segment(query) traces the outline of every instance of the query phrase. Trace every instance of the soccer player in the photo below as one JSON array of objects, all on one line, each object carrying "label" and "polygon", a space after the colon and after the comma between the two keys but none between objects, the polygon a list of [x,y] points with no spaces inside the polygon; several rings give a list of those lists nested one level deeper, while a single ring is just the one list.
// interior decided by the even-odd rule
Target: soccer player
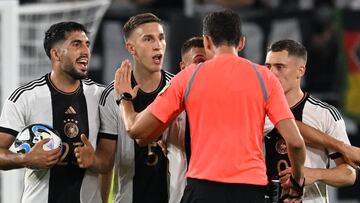
[{"label": "soccer player", "polygon": [[[306,69],[307,52],[304,46],[297,42],[292,40],[281,40],[272,44],[268,50],[265,64],[275,75],[279,80],[284,90],[287,101],[296,119],[321,131],[349,145],[349,141],[346,133],[344,121],[336,108],[314,97],[306,92],[302,91],[300,84]],[[305,184],[306,185],[303,203],[329,202],[328,198],[327,185],[338,187],[343,186],[348,186],[354,183],[356,176],[354,169],[344,161],[342,157],[336,152],[330,149],[322,148],[322,145],[315,147],[307,145],[305,166],[304,170]],[[267,172],[269,179],[275,176],[279,176],[286,179],[291,167],[286,149],[287,146],[283,138],[275,128],[265,136],[266,156]],[[330,159],[334,160],[337,165],[333,168],[328,168]]]},{"label": "soccer player", "polygon": [[[101,151],[92,152],[88,153],[89,147],[81,147],[77,148],[78,158],[84,167],[97,168],[102,167],[105,160],[112,159],[116,150],[115,173],[118,180],[118,189],[115,202],[134,203],[152,202],[161,203],[179,203],[185,186],[185,178],[186,165],[185,154],[176,147],[181,137],[178,129],[181,124],[176,119],[166,132],[158,135],[158,139],[152,142],[145,140],[138,140],[139,144],[128,136],[124,125],[119,106],[120,99],[124,99],[113,90],[116,83],[112,82],[104,91],[100,101],[100,110],[101,124],[99,136],[113,139],[113,143],[117,142],[117,149],[114,144],[107,146],[109,153],[101,153]],[[139,112],[145,109],[168,84],[173,75],[162,68],[166,45],[165,34],[159,18],[151,13],[145,13],[133,16],[126,22],[123,29],[126,47],[129,52],[133,57],[133,61],[134,65],[130,80],[132,86],[139,90],[137,97],[133,99],[135,111]],[[131,63],[127,60],[122,63]]]},{"label": "soccer player", "polygon": [[[76,22],[61,22],[52,25],[45,33],[44,44],[45,51],[51,62],[52,68],[51,72],[15,90],[9,98],[5,101],[0,119],[0,168],[5,169],[21,168],[26,167],[25,178],[25,186],[21,201],[25,203],[68,202],[92,202],[96,203],[101,201],[98,185],[98,175],[93,172],[79,167],[74,154],[74,148],[81,143],[80,135],[88,138],[92,144],[96,143],[99,125],[98,102],[104,87],[87,78],[88,66],[91,57],[86,27]],[[51,126],[60,133],[63,144],[62,156],[59,148],[45,152],[42,148],[47,139],[36,143],[29,153],[22,155],[13,153],[8,150],[17,135],[24,127],[34,123],[41,123]]]},{"label": "soccer player", "polygon": [[181,70],[193,63],[197,64],[206,61],[206,55],[203,43],[203,39],[200,37],[192,37],[184,42],[181,48],[181,60],[179,64]]},{"label": "soccer player", "polygon": [[134,100],[138,90],[131,85],[131,77],[130,64],[126,62],[116,71],[114,89],[123,98],[120,102],[121,111],[127,132],[133,139],[157,139],[158,135],[169,123],[174,118],[185,109],[189,118],[191,142],[191,156],[189,168],[187,174],[187,185],[181,202],[255,202],[264,202],[265,190],[267,183],[266,169],[262,149],[263,130],[265,115],[269,116],[286,140],[292,166],[292,176],[287,183],[289,187],[286,193],[291,195],[288,200],[301,200],[303,191],[303,165],[305,158],[305,146],[288,106],[280,83],[270,71],[247,60],[237,56],[238,47],[242,47],[240,19],[237,14],[228,10],[208,14],[203,21],[204,46],[208,57],[213,58],[200,65],[192,65],[186,68],[173,78],[170,85],[160,93],[153,103],[140,113],[134,111]]}]

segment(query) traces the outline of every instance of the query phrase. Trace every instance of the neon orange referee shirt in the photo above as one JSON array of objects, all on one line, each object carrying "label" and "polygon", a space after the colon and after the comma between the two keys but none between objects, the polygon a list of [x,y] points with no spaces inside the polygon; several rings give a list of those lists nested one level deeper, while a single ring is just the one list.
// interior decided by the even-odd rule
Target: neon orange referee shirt
[{"label": "neon orange referee shirt", "polygon": [[190,79],[196,68],[195,64],[188,67],[176,75],[167,89],[163,91],[147,109],[162,122],[167,122],[185,109],[189,118],[191,142],[191,157],[187,177],[227,183],[236,183],[260,185],[267,185],[266,171],[262,148],[263,129],[265,115],[268,115],[271,121],[276,124],[280,120],[293,117],[286,100],[280,82],[266,67],[257,65],[258,70],[264,82],[268,95],[268,101],[265,102],[264,95],[254,69],[248,60],[231,54],[221,54],[203,64],[195,76],[185,104],[184,95]]}]

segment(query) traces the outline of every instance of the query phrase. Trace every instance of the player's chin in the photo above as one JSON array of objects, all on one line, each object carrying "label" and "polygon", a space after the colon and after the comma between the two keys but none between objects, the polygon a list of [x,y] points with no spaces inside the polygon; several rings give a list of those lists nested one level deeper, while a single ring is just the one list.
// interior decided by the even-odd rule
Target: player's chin
[{"label": "player's chin", "polygon": [[83,71],[85,72],[77,72],[72,74],[72,76],[74,79],[78,79],[79,80],[84,79],[88,77],[87,72],[88,71]]},{"label": "player's chin", "polygon": [[152,71],[156,72],[161,70],[162,66],[162,63],[153,63],[150,67]]}]

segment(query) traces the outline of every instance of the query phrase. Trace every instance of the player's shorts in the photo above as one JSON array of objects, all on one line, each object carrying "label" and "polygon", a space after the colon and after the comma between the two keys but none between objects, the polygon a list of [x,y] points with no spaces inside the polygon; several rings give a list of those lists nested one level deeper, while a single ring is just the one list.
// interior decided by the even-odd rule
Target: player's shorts
[{"label": "player's shorts", "polygon": [[240,203],[264,203],[264,199],[266,188],[266,186],[262,186],[246,184],[236,184],[215,182],[211,181],[188,178],[186,187],[182,198],[181,203]]}]

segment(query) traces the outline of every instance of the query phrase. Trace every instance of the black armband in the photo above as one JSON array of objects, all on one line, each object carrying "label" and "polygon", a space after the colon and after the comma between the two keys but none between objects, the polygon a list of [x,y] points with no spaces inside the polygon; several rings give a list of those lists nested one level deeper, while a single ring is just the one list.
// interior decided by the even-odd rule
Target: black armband
[{"label": "black armband", "polygon": [[336,152],[334,153],[329,155],[329,157],[333,160],[334,160],[343,156],[340,152]]},{"label": "black armband", "polygon": [[359,178],[360,174],[360,168],[359,167],[355,169],[356,171],[356,177],[355,181],[353,185],[360,185],[360,176]]}]

